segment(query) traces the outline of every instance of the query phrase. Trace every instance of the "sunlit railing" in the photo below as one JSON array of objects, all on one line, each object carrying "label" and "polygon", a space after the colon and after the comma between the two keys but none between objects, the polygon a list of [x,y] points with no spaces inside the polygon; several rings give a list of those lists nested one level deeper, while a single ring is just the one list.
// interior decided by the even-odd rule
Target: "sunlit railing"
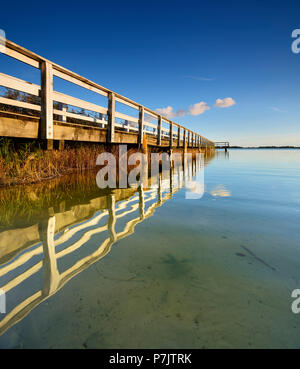
[{"label": "sunlit railing", "polygon": [[[8,94],[0,97],[0,104],[10,107],[20,108],[34,112],[40,119],[39,136],[40,138],[50,140],[56,139],[54,132],[54,126],[60,125],[64,126],[71,125],[88,127],[98,130],[105,129],[107,133],[107,141],[111,143],[115,142],[115,131],[138,133],[138,143],[142,143],[144,134],[155,138],[157,145],[161,145],[163,139],[169,140],[169,145],[197,147],[214,147],[214,143],[206,138],[192,131],[146,107],[64,68],[6,39],[3,53],[11,57],[40,70],[41,74],[41,86],[4,74],[0,72],[0,86],[22,94]],[[106,106],[102,106],[79,99],[53,90],[53,77],[59,78],[103,96],[108,100]],[[116,103],[135,109],[139,117],[135,117],[117,111]],[[81,113],[75,110],[81,108]]]}]

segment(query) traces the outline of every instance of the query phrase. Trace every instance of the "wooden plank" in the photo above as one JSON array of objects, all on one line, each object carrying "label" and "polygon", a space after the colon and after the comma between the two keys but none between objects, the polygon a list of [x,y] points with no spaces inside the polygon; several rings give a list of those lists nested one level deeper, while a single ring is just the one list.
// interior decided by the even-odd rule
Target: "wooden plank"
[{"label": "wooden plank", "polygon": [[18,60],[22,62],[38,69],[39,69],[40,66],[39,61],[37,61],[27,56],[22,54],[17,51],[13,50],[8,47],[6,47],[3,53],[10,57]]},{"label": "wooden plank", "polygon": [[67,104],[73,106],[89,110],[107,115],[107,109],[103,107],[74,97],[58,92],[54,91],[53,94],[53,100],[59,102]]},{"label": "wooden plank", "polygon": [[149,115],[154,118],[157,119],[159,118],[159,114],[156,114],[149,109],[145,107],[144,108],[145,112],[148,116]]},{"label": "wooden plank", "polygon": [[2,117],[0,117],[0,136],[9,137],[31,138],[34,139],[38,138],[38,121],[33,121],[27,120]]},{"label": "wooden plank", "polygon": [[142,106],[140,106],[139,113],[138,126],[139,124],[139,136],[138,143],[141,144],[143,143],[143,135],[144,131],[143,127],[144,121],[144,107]]},{"label": "wooden plank", "polygon": [[49,140],[53,139],[53,95],[52,97],[53,91],[53,74],[52,65],[46,61],[41,64],[41,129],[40,133],[41,138]]},{"label": "wooden plank", "polygon": [[107,135],[107,139],[108,143],[113,143],[114,141],[115,129],[114,124],[115,126],[115,94],[113,93],[109,93],[108,100],[108,127],[107,125],[108,130]]},{"label": "wooden plank", "polygon": [[144,119],[144,126],[147,126],[152,128],[157,129],[157,125],[154,124],[146,121]]},{"label": "wooden plank", "polygon": [[[53,111],[55,115],[60,115],[65,118],[68,117],[80,120],[97,123],[106,125],[107,123],[107,121],[98,119],[96,118],[89,117],[82,115],[65,111],[54,109]],[[66,122],[66,120],[61,120],[62,122]],[[72,122],[71,124],[73,124]]]},{"label": "wooden plank", "polygon": [[139,121],[139,119],[137,118],[135,118],[131,116],[129,116],[125,114],[117,112],[115,112],[115,117],[118,118],[126,120],[132,122],[138,123]]},{"label": "wooden plank", "polygon": [[128,106],[137,110],[139,109],[139,105],[138,104],[134,104],[130,102],[129,102],[123,98],[119,97],[116,96],[115,100],[118,102]]},{"label": "wooden plank", "polygon": [[108,96],[108,93],[105,91],[81,80],[63,72],[59,70],[55,69],[54,69],[53,73],[55,76],[60,78],[77,85],[91,91],[99,94],[106,97]]},{"label": "wooden plank", "polygon": [[76,127],[65,125],[54,125],[54,140],[76,141],[91,142],[101,142],[106,143],[106,131],[99,129],[94,129],[91,127],[87,128],[83,127]]},{"label": "wooden plank", "polygon": [[2,73],[0,73],[0,85],[5,87],[10,88],[27,93],[37,96],[39,96],[40,90],[40,86],[36,85],[32,83],[28,82],[22,80]]},{"label": "wooden plank", "polygon": [[32,110],[41,111],[41,107],[38,105],[33,104],[17,100],[10,99],[8,98],[0,97],[0,103],[11,106],[19,107],[28,109]]}]

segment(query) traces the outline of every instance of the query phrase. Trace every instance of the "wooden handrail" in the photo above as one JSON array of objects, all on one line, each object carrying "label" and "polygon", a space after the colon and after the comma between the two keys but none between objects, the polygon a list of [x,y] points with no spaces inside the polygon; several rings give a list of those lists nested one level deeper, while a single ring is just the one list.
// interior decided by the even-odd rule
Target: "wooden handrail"
[{"label": "wooden handrail", "polygon": [[[158,113],[124,96],[67,69],[8,40],[3,40],[5,46],[3,53],[22,62],[41,70],[41,87],[18,79],[0,74],[0,80],[4,86],[36,95],[37,87],[40,91],[39,94],[41,97],[41,107],[36,109],[41,111],[41,119],[42,137],[46,139],[53,139],[53,110],[52,106],[53,102],[59,100],[58,96],[58,92],[53,91],[53,76],[58,77],[97,93],[107,97],[114,103],[108,103],[108,108],[103,107],[83,101],[80,102],[80,106],[86,106],[85,109],[93,108],[93,111],[107,113],[109,117],[107,126],[109,133],[109,141],[113,143],[114,137],[115,117],[122,116],[122,113],[115,112],[115,101],[116,101],[141,111],[141,109],[147,114],[158,120],[166,122],[172,128],[176,127],[191,134],[193,138],[191,142],[196,143],[198,138],[202,142],[210,146],[214,146],[213,142],[195,132],[194,132]],[[66,95],[60,94],[61,100],[75,103],[76,99]],[[144,119],[139,119],[139,126],[147,125],[151,127]],[[140,143],[144,130],[140,126]],[[157,126],[157,136],[166,129],[162,127],[159,134]],[[31,109],[35,107],[30,107],[23,105],[24,108]],[[136,118],[130,117],[131,121],[135,122]],[[68,117],[68,113],[60,115]],[[59,114],[56,108],[55,114]],[[177,132],[173,133],[177,138]],[[6,100],[1,102],[7,104]],[[77,99],[77,104],[81,100]],[[23,107],[20,103],[18,106]]]}]

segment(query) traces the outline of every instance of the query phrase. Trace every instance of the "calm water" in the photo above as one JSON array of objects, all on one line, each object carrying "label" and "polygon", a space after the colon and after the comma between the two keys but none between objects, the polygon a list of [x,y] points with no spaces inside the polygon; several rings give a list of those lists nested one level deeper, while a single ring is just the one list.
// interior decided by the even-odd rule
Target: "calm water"
[{"label": "calm water", "polygon": [[[208,160],[204,171],[205,193],[201,198],[192,200],[186,198],[182,174],[173,173],[170,179],[158,180],[154,188],[117,190],[112,193],[96,188],[94,175],[67,179],[21,189],[1,190],[0,233],[0,288],[7,292],[7,314],[0,314],[0,347],[17,348],[271,348],[300,347],[300,316],[291,312],[291,292],[300,286],[300,150],[231,150],[227,156],[220,151],[212,160]],[[195,175],[194,179],[201,178],[201,171]]]}]

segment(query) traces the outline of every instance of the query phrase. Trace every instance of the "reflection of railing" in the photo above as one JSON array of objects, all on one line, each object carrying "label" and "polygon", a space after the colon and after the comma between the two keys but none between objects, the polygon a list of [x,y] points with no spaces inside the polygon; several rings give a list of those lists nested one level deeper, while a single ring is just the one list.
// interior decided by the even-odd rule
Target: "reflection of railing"
[{"label": "reflection of railing", "polygon": [[[21,94],[20,98],[13,98],[9,95],[0,98],[0,103],[34,112],[36,116],[41,118],[41,128],[39,136],[44,139],[50,140],[57,139],[67,139],[63,134],[59,133],[56,125],[57,134],[54,130],[53,115],[57,115],[60,127],[65,127],[69,124],[89,126],[96,130],[107,128],[107,142],[115,142],[115,130],[121,129],[125,132],[132,131],[138,133],[138,143],[143,143],[143,134],[153,135],[160,146],[162,138],[168,138],[171,147],[174,143],[178,146],[187,144],[193,147],[213,147],[213,142],[204,137],[137,103],[125,97],[87,79],[64,68],[8,40],[4,40],[5,46],[3,53],[11,57],[40,70],[41,74],[41,86],[34,84],[0,73],[0,85]],[[96,93],[107,98],[106,107],[79,99],[53,90],[53,80],[54,76]],[[135,117],[117,111],[117,103],[126,109],[133,109]],[[31,138],[33,133],[28,132]]]},{"label": "reflection of railing", "polygon": [[[43,259],[35,264],[25,271],[12,279],[0,288],[6,293],[8,293],[42,269],[44,269],[44,281],[43,288],[24,300],[9,312],[0,322],[0,334],[4,333],[7,329],[22,319],[39,304],[55,293],[73,277],[103,257],[108,253],[115,242],[133,233],[136,225],[146,219],[152,216],[156,208],[160,206],[182,187],[186,181],[190,181],[199,169],[192,162],[192,166],[184,167],[184,171],[170,169],[169,179],[163,179],[162,173],[157,179],[157,185],[151,189],[145,190],[140,187],[137,194],[126,200],[115,204],[115,195],[111,194],[107,196],[107,209],[96,213],[93,217],[66,230],[55,237],[55,215],[40,223],[39,230],[42,243],[30,248],[0,269],[0,278],[5,276],[23,266],[39,255],[43,255]],[[59,273],[57,264],[59,260],[81,248],[94,236],[99,234],[108,230],[108,236],[93,253],[77,261],[69,268],[63,272]],[[139,216],[127,222],[123,230],[117,233],[115,229],[117,220],[139,210]],[[71,240],[82,231],[82,236],[70,245],[63,247],[64,243]],[[107,215],[108,219],[105,225],[100,226],[100,223]],[[146,209],[146,204],[152,201],[151,205]],[[168,189],[165,195],[166,188]]]}]

